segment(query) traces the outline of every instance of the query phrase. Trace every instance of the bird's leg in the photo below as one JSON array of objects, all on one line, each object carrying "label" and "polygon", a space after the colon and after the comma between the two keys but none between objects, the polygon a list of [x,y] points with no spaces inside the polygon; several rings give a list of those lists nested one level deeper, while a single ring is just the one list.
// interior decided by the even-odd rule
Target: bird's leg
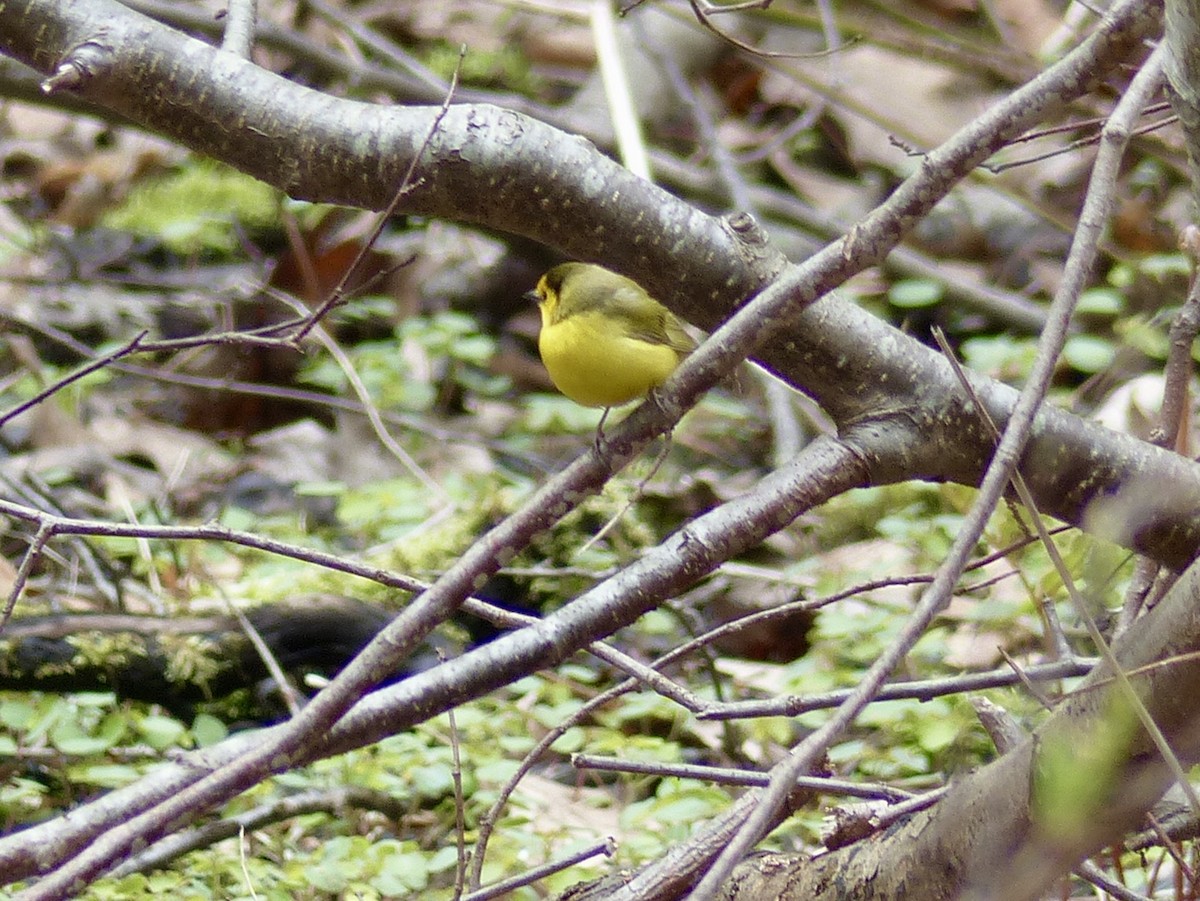
[{"label": "bird's leg", "polygon": [[611,409],[610,407],[604,407],[601,418],[597,426],[594,438],[594,444],[597,455],[601,455],[601,444],[604,439],[603,426]]}]

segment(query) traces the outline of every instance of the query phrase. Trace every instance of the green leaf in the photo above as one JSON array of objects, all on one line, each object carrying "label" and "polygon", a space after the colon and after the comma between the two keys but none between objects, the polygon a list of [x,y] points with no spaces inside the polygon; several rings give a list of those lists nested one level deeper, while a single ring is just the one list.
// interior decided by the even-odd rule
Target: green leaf
[{"label": "green leaf", "polygon": [[569,754],[584,750],[587,743],[587,732],[579,727],[569,727],[552,745],[552,750],[561,754]]},{"label": "green leaf", "polygon": [[1111,341],[1084,334],[1069,337],[1064,346],[1063,357],[1074,369],[1090,374],[1101,372],[1111,366],[1116,353]]},{"label": "green leaf", "polygon": [[228,729],[222,721],[211,715],[202,713],[196,716],[192,724],[192,733],[198,747],[209,747],[218,743],[228,737]]},{"label": "green leaf", "polygon": [[1151,254],[1138,261],[1138,269],[1145,274],[1153,278],[1161,280],[1169,276],[1189,277],[1190,272],[1190,266],[1186,257],[1181,252],[1161,254]]},{"label": "green leaf", "polygon": [[320,845],[320,858],[314,861],[305,868],[305,877],[312,886],[324,891],[339,893],[347,887],[350,882],[361,877],[364,862],[361,853],[365,843],[360,839],[343,836],[337,836]]},{"label": "green leaf", "polygon": [[894,306],[904,309],[914,309],[934,306],[942,300],[944,293],[943,285],[936,281],[928,279],[912,279],[895,282],[888,293],[888,299]]},{"label": "green leaf", "polygon": [[1023,378],[1029,371],[1036,354],[1036,344],[1032,340],[1018,339],[1005,335],[994,337],[983,337],[971,338],[962,343],[961,350],[965,362],[971,369],[1001,380],[1014,380]]},{"label": "green leaf", "polygon": [[186,731],[185,725],[170,717],[159,715],[151,715],[143,718],[136,723],[136,728],[144,740],[158,751],[177,744]]},{"label": "green leaf", "polygon": [[26,729],[36,715],[36,707],[24,698],[8,698],[0,702],[0,724],[9,729],[20,731]]},{"label": "green leaf", "polygon": [[415,767],[409,772],[409,777],[414,789],[423,797],[429,799],[437,799],[448,796],[454,790],[450,768],[446,766],[431,765]]},{"label": "green leaf", "polygon": [[295,495],[309,497],[339,497],[349,489],[346,483],[341,481],[330,481],[318,482],[299,482],[294,486]]},{"label": "green leaf", "polygon": [[119,741],[124,728],[118,721],[101,730],[94,734],[90,732],[78,721],[64,719],[55,724],[50,733],[51,741],[56,748],[66,754],[78,756],[96,754],[109,749]]},{"label": "green leaf", "polygon": [[400,897],[412,892],[425,889],[428,885],[429,873],[429,864],[426,855],[417,851],[399,851],[389,853],[382,862],[377,876],[370,880],[370,884],[386,896]]},{"label": "green leaf", "polygon": [[1124,309],[1125,303],[1123,294],[1114,288],[1104,287],[1083,290],[1076,307],[1076,312],[1081,314],[1102,315],[1110,316],[1120,314]]}]

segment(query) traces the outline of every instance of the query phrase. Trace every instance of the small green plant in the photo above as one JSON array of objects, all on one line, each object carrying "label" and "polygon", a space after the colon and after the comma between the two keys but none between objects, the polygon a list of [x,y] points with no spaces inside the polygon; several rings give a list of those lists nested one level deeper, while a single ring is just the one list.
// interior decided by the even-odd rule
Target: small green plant
[{"label": "small green plant", "polygon": [[227,254],[238,247],[238,229],[261,229],[278,223],[282,196],[276,189],[226,166],[207,160],[196,160],[173,173],[149,179],[135,187],[123,203],[106,214],[103,220],[105,226],[160,241],[173,252],[190,255],[204,253]]}]

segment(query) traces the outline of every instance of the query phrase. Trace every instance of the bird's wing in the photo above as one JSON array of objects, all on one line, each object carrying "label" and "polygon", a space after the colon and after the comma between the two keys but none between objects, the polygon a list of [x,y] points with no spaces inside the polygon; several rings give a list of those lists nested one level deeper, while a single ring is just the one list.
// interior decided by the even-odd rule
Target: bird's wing
[{"label": "bird's wing", "polygon": [[695,343],[672,314],[655,300],[648,309],[645,295],[639,289],[623,288],[611,293],[605,312],[621,319],[629,336],[652,344],[669,346],[681,356],[685,356],[695,349]]}]

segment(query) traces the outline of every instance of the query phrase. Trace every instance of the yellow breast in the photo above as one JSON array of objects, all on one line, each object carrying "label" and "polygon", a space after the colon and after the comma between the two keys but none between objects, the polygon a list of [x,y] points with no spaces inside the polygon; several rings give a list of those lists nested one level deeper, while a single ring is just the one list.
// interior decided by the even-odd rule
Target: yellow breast
[{"label": "yellow breast", "polygon": [[543,326],[539,336],[539,352],[554,384],[566,396],[580,405],[599,407],[620,406],[645,396],[651,389],[661,385],[680,363],[680,356],[669,346],[639,340],[612,329],[612,324],[598,313],[580,312],[556,323]]}]

